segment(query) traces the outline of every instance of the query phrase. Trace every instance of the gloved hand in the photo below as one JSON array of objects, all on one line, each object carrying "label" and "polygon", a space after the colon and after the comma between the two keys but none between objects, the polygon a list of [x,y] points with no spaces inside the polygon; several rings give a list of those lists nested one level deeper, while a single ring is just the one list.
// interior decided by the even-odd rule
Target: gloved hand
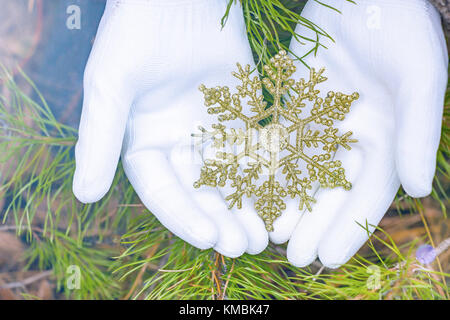
[{"label": "gloved hand", "polygon": [[226,203],[217,189],[208,188],[194,189],[193,184],[200,174],[201,160],[191,153],[191,134],[198,132],[197,125],[208,127],[216,118],[207,114],[203,101],[203,95],[198,88],[201,83],[209,87],[220,85],[236,86],[237,82],[231,75],[237,61],[243,64],[253,64],[240,5],[233,5],[226,26],[221,30],[220,20],[225,12],[228,0],[109,0],[85,71],[83,108],[76,151],[76,169],[73,184],[73,191],[79,200],[86,203],[99,201],[110,188],[122,149],[122,161],[127,176],[141,200],[160,222],[180,238],[201,249],[212,248],[229,257],[236,257],[245,252],[256,254],[263,250],[268,242],[268,235],[264,225],[250,204],[235,212],[228,210]]},{"label": "gloved hand", "polygon": [[[330,90],[346,93],[359,92],[361,98],[352,104],[351,110],[344,121],[335,124],[341,132],[353,131],[352,138],[358,139],[350,151],[337,149],[335,159],[341,160],[348,180],[354,185],[350,192],[340,189],[320,189],[315,195],[317,203],[313,205],[312,212],[299,213],[294,204],[289,203],[287,212],[274,223],[275,230],[270,235],[272,242],[281,243],[288,240],[287,257],[292,264],[300,267],[308,265],[318,257],[325,266],[335,268],[347,262],[368,239],[366,222],[371,233],[391,204],[401,184],[406,192],[413,197],[425,197],[431,192],[435,168],[437,150],[440,138],[444,96],[447,82],[448,57],[439,15],[433,6],[425,0],[358,0],[356,5],[344,0],[329,0],[323,2],[340,10],[342,15],[312,0],[305,5],[302,15],[327,31],[333,38],[335,42],[322,38],[322,43],[329,49],[319,48],[317,56],[310,55],[305,59],[308,65],[317,69],[325,66],[328,80],[317,87],[324,96]],[[300,57],[312,48],[293,40],[290,49]],[[295,79],[309,77],[309,70],[298,62]],[[299,25],[295,31],[314,40],[314,33]]]}]

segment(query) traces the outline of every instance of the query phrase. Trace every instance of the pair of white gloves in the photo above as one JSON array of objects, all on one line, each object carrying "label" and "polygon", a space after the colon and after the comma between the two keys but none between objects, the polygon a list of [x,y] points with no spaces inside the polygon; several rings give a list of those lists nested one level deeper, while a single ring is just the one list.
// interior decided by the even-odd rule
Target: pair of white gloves
[{"label": "pair of white gloves", "polygon": [[[338,149],[335,157],[343,162],[348,180],[354,185],[350,192],[340,189],[318,189],[312,211],[300,212],[297,208],[298,199],[288,203],[288,209],[274,222],[274,231],[268,233],[249,199],[242,209],[228,210],[221,190],[209,188],[194,189],[193,182],[199,178],[201,162],[191,159],[191,133],[196,132],[199,124],[207,128],[216,121],[215,117],[207,114],[199,84],[209,87],[228,85],[232,91],[238,82],[231,74],[237,62],[254,66],[246,32],[241,5],[233,3],[226,26],[221,30],[220,21],[225,11],[228,0],[108,0],[107,5],[85,73],[84,86],[84,102],[76,151],[76,168],[73,187],[76,198],[85,203],[99,201],[110,188],[120,156],[127,176],[145,206],[172,232],[189,243],[201,249],[212,248],[228,257],[238,257],[244,253],[257,254],[266,248],[269,239],[276,244],[288,241],[287,257],[294,266],[306,266],[318,257],[325,266],[335,268],[349,260],[369,237],[365,225],[372,231],[388,209],[401,185],[411,197],[423,197],[430,193],[435,170],[436,154],[440,138],[444,96],[446,88],[448,56],[439,15],[427,0],[358,0],[356,5],[344,0],[322,0],[340,10],[340,14],[312,0],[308,1],[301,15],[327,31],[335,41],[322,37],[321,41],[328,49],[320,48],[316,56],[310,54],[306,59],[307,65],[317,68],[326,67],[327,82],[320,85],[322,95],[331,90],[347,93],[359,91],[360,97],[345,120],[339,126],[340,132],[353,131],[353,137],[359,140],[348,153]],[[300,57],[308,52],[313,44],[302,45],[293,38],[290,49]],[[309,70],[299,63],[293,79],[309,78]],[[316,38],[312,31],[299,25],[295,31],[305,37]]]}]

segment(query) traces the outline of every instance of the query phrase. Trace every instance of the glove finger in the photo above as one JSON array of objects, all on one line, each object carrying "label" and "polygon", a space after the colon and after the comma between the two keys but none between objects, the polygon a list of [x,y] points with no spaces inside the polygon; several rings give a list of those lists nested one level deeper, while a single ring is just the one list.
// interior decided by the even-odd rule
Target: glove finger
[{"label": "glove finger", "polygon": [[234,258],[243,254],[247,248],[248,243],[245,231],[236,217],[228,208],[217,188],[203,186],[196,190],[193,185],[199,178],[201,167],[201,158],[196,159],[189,144],[184,144],[173,147],[170,156],[170,161],[185,191],[189,198],[193,199],[206,215],[214,222],[218,232],[218,238],[214,248],[218,252],[228,257]]},{"label": "glove finger", "polygon": [[148,149],[127,153],[126,152],[122,158],[124,169],[127,176],[144,205],[151,211],[166,228],[185,241],[196,247],[203,249],[211,248],[217,243],[218,235],[218,231],[214,222],[197,204],[181,185],[174,172],[174,168],[170,165],[169,160],[163,152],[155,149]]},{"label": "glove finger", "polygon": [[238,210],[235,206],[231,210],[238,220],[245,231],[247,236],[248,242],[248,246],[246,252],[250,254],[259,254],[267,247],[269,238],[263,221],[258,215],[255,210],[254,205],[254,198],[248,198],[244,196],[242,200],[242,208]]},{"label": "glove finger", "polygon": [[101,23],[97,35],[97,39],[92,50],[84,75],[84,96],[82,112],[79,129],[79,135],[75,150],[76,168],[73,183],[73,191],[75,195],[81,202],[88,203],[97,201],[103,197],[108,190],[112,182],[120,155],[121,146],[130,107],[135,91],[124,81],[122,72],[116,65],[116,61],[122,61],[124,52],[120,50],[111,50],[111,47],[116,47],[114,35],[118,33],[117,26],[111,23],[108,18],[112,8],[108,6]]},{"label": "glove finger", "polygon": [[[281,244],[289,240],[296,227],[298,223],[301,219],[303,215],[308,211],[304,208],[300,210],[299,205],[300,201],[297,197],[293,199],[289,196],[283,198],[286,205],[286,209],[282,212],[281,216],[276,219],[273,224],[274,231],[270,232],[269,235],[271,241],[276,244]],[[282,170],[277,170],[277,179],[286,189],[287,183],[285,175],[280,172]],[[299,169],[303,172],[306,172],[306,165],[301,161],[299,160],[295,162],[299,165]],[[317,191],[319,186],[318,183],[313,183],[311,193],[312,197]]]},{"label": "glove finger", "polygon": [[307,210],[299,210],[299,206],[298,199],[285,199],[286,207],[285,212],[278,218],[273,222],[274,231],[270,232],[269,235],[271,242],[275,244],[281,244],[287,242],[290,238],[296,227],[301,218],[306,211]]},{"label": "glove finger", "polygon": [[[426,57],[416,57],[408,65],[409,70],[404,74],[408,75],[402,80],[397,94],[396,113],[397,124],[396,155],[398,173],[404,189],[411,197],[424,197],[431,193],[436,164],[436,158],[440,140],[444,100],[448,80],[447,69],[447,60],[443,61],[441,52],[436,45],[430,44],[420,49],[421,53],[429,51]],[[426,61],[426,63],[414,63],[417,61]]]},{"label": "glove finger", "polygon": [[[246,252],[250,254],[257,254],[263,251],[268,246],[268,234],[263,220],[258,215],[254,207],[254,204],[256,200],[253,196],[249,198],[243,194],[241,202],[241,208],[238,208],[237,203],[229,210],[237,219],[247,235],[248,245]],[[230,202],[225,198],[237,191],[230,186],[230,181],[224,187],[218,188],[224,202],[228,203]],[[244,176],[242,168],[245,167],[245,159],[240,162],[241,167],[238,168],[238,175]],[[232,147],[228,146],[227,151],[231,152]],[[239,125],[235,126],[239,128]]]},{"label": "glove finger", "polygon": [[83,203],[89,203],[97,201],[105,195],[109,188],[113,180],[119,158],[128,111],[131,100],[125,98],[126,94],[122,94],[120,90],[116,90],[109,87],[105,84],[92,84],[89,80],[85,88],[85,95],[79,131],[79,135],[75,150],[76,167],[73,184],[73,191],[76,197]]}]

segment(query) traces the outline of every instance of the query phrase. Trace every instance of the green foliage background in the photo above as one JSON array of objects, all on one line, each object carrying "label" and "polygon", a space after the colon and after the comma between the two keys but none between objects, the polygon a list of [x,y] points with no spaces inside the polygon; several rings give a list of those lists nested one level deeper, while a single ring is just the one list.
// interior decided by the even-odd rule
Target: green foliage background
[{"label": "green foliage background", "polygon": [[[357,255],[339,270],[326,270],[318,263],[302,269],[291,266],[286,260],[285,247],[272,245],[261,254],[254,256],[246,254],[236,259],[225,258],[211,250],[201,251],[190,246],[167,231],[140,202],[119,166],[112,188],[102,201],[89,205],[81,205],[73,196],[71,186],[74,168],[73,150],[77,134],[76,130],[57,121],[42,96],[34,102],[4,69],[2,78],[5,93],[0,102],[0,197],[4,197],[6,205],[1,213],[2,223],[0,231],[14,231],[29,244],[25,258],[29,270],[52,270],[52,279],[57,283],[57,293],[73,299],[324,299],[447,299],[449,295],[447,282],[449,275],[439,261],[431,266],[420,266],[413,256],[418,244],[428,242],[434,245],[427,222],[426,211],[420,201],[411,199],[400,190],[396,200],[397,215],[408,214],[419,214],[428,235],[406,243],[397,244],[389,234],[380,229],[370,240],[363,254]],[[326,31],[299,16],[304,2],[273,0],[242,0],[250,42],[257,62],[265,62],[281,47],[287,49],[292,38],[315,43],[315,50],[322,50],[319,39],[329,36]],[[450,130],[447,124],[450,111],[450,91],[447,91],[442,138],[438,156],[438,169],[432,196],[434,203],[440,207],[442,219],[446,219],[448,179],[450,175],[449,156]],[[79,266],[82,275],[80,289],[72,290],[67,286],[68,267],[74,265]],[[317,39],[307,39],[293,32],[297,21],[317,31]],[[19,78],[35,91],[39,92],[23,72]],[[226,23],[227,11],[221,23]]]}]

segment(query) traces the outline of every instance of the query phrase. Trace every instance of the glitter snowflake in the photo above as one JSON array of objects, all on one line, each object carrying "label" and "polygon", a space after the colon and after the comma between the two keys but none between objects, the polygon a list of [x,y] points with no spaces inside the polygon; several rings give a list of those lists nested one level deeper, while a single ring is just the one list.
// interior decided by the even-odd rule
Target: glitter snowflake
[{"label": "glitter snowflake", "polygon": [[[309,193],[314,183],[319,183],[322,188],[342,187],[347,190],[351,189],[351,183],[345,178],[345,171],[340,161],[331,159],[338,146],[351,150],[350,144],[358,140],[351,139],[352,131],[339,135],[338,129],[333,127],[335,120],[342,121],[350,110],[352,103],[359,98],[358,92],[350,95],[330,91],[324,99],[320,97],[316,85],[327,80],[323,75],[324,69],[317,71],[311,68],[309,82],[302,78],[298,81],[290,78],[296,69],[291,58],[287,56],[285,51],[280,51],[271,61],[271,66],[264,66],[267,77],[250,77],[251,71],[249,64],[243,68],[238,62],[238,72],[231,73],[243,83],[236,87],[237,93],[231,95],[228,87],[207,88],[202,84],[199,89],[203,92],[208,114],[217,115],[219,123],[213,125],[210,131],[200,127],[201,133],[193,136],[202,137],[202,144],[209,139],[216,151],[213,159],[205,159],[200,174],[200,178],[193,184],[197,189],[203,185],[214,187],[224,187],[228,185],[234,191],[226,197],[230,209],[236,205],[238,209],[242,209],[242,197],[255,197],[254,207],[264,222],[268,231],[273,231],[273,222],[286,208],[284,197],[299,198],[299,211],[305,207],[310,211],[315,200]],[[223,123],[240,119],[245,125],[245,129],[227,128]],[[261,93],[263,85],[273,98],[273,104],[268,105]],[[241,99],[245,99],[252,115],[245,115]],[[269,124],[263,125],[263,120],[269,120]],[[306,117],[299,116],[309,110]],[[299,168],[299,161],[304,162],[303,166]],[[307,109],[307,101],[312,105]]]}]

